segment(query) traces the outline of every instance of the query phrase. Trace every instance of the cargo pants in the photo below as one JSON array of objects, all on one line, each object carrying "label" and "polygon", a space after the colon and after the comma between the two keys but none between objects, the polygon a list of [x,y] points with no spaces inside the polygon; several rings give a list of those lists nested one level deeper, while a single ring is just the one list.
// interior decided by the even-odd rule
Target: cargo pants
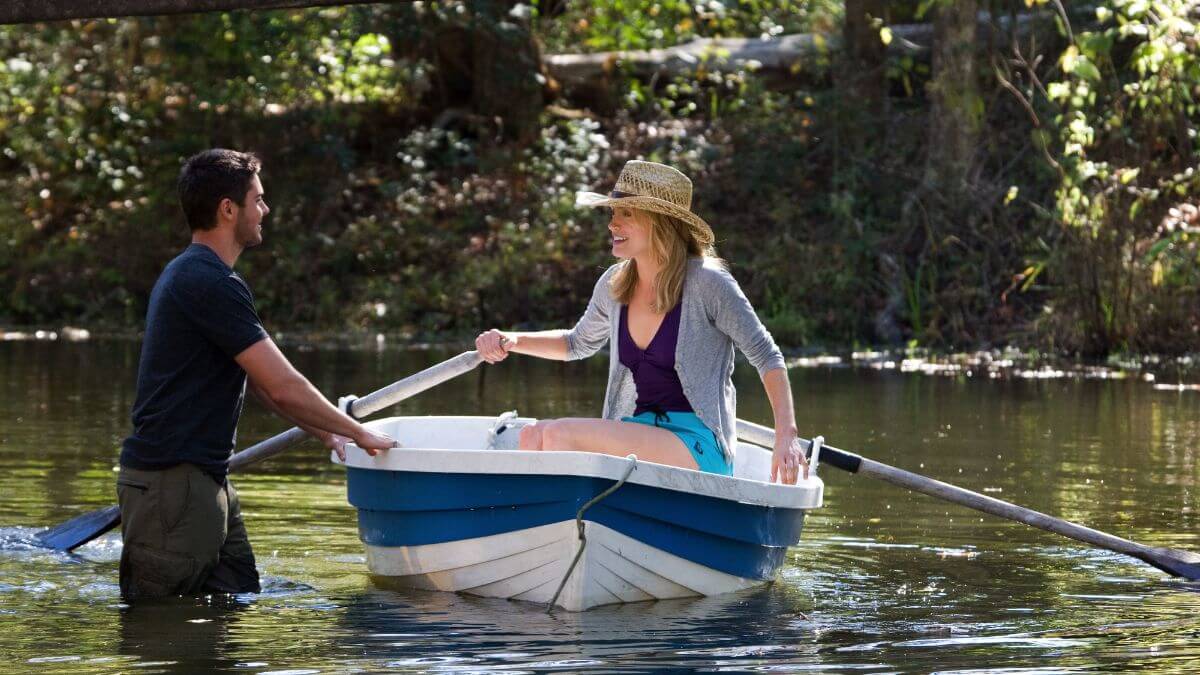
[{"label": "cargo pants", "polygon": [[118,500],[121,513],[123,547],[120,564],[120,587],[122,597],[127,600],[183,595],[254,592],[261,591],[254,557],[243,522],[236,490],[227,478],[223,485],[193,464],[181,464],[167,469],[151,471],[121,467],[117,481]]}]

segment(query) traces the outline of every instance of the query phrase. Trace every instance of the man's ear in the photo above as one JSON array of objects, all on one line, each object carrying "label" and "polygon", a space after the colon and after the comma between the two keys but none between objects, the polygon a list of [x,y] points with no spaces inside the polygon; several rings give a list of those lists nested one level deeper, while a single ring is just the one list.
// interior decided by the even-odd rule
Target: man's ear
[{"label": "man's ear", "polygon": [[227,218],[233,218],[236,212],[235,205],[230,198],[224,198],[219,203],[217,208],[218,218],[223,216]]}]

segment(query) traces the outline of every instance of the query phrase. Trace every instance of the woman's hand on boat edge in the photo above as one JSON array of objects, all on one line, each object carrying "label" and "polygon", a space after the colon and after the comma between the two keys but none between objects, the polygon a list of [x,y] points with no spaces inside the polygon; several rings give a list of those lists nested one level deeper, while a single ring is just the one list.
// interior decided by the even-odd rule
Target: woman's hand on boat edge
[{"label": "woman's hand on boat edge", "polygon": [[796,484],[801,473],[806,480],[809,473],[809,465],[796,432],[791,430],[777,431],[775,445],[772,457],[771,482],[778,481],[785,484]]},{"label": "woman's hand on boat edge", "polygon": [[492,329],[478,335],[475,342],[476,349],[482,358],[489,363],[493,364],[504,360],[508,355],[511,348],[517,344],[517,337],[508,335],[496,329]]}]

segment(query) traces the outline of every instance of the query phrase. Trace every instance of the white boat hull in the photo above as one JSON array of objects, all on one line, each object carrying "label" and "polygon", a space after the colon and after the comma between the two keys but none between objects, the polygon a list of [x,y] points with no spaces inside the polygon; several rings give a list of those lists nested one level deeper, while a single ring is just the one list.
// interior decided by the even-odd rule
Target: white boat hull
[{"label": "white boat hull", "polygon": [[[387,577],[389,585],[430,590],[460,592],[478,596],[519,600],[547,604],[553,598],[579,549],[578,528],[575,521],[564,521],[528,529],[459,541],[404,547],[366,546],[368,567],[372,574]],[[766,583],[762,580],[747,579],[710,569],[622,534],[601,524],[584,521],[586,543],[581,557],[554,604],[569,611],[582,611],[599,606],[618,603],[705,596],[737,591]]]},{"label": "white boat hull", "polygon": [[[573,612],[615,603],[719,595],[771,582],[786,560],[787,548],[798,541],[806,512],[821,505],[824,484],[813,475],[794,486],[769,483],[770,451],[746,443],[739,444],[735,476],[723,476],[606,455],[556,451],[528,452],[514,450],[516,430],[529,419],[516,419],[498,432],[492,419],[473,417],[415,417],[381,420],[370,425],[406,442],[405,447],[372,457],[356,448],[347,449],[348,499],[358,510],[359,534],[366,548],[369,572],[392,586],[462,593],[548,604],[563,585],[554,605]],[[586,544],[577,563],[571,568],[581,545],[576,517],[582,508]]]}]

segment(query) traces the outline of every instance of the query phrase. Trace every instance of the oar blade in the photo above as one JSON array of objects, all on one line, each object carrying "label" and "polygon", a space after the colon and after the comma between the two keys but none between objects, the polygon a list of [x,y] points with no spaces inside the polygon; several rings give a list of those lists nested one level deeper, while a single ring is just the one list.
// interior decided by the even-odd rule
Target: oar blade
[{"label": "oar blade", "polygon": [[114,505],[78,516],[55,527],[37,535],[41,543],[50,548],[62,551],[70,551],[102,535],[116,527],[120,522],[120,511],[118,506]]},{"label": "oar blade", "polygon": [[1200,554],[1174,549],[1158,547],[1148,547],[1147,553],[1138,557],[1155,567],[1167,573],[1193,581],[1200,580]]}]

